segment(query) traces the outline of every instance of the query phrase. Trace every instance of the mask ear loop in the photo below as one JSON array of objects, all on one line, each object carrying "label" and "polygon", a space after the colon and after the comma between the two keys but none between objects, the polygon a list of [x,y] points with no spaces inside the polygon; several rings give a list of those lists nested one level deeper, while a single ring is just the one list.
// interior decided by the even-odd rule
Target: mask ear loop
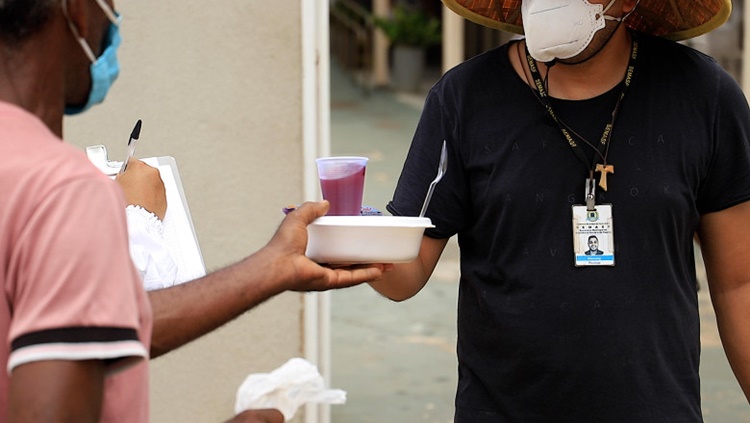
[{"label": "mask ear loop", "polygon": [[619,18],[611,16],[605,15],[603,14],[613,5],[614,1],[610,2],[610,4],[606,7],[602,13],[604,17],[605,20],[613,20],[618,22],[619,23],[623,22],[626,19],[635,11],[641,0],[637,0],[635,5],[634,5],[633,9],[623,16]]},{"label": "mask ear loop", "polygon": [[[576,65],[584,63],[592,58],[598,54],[600,50],[604,48],[608,43],[611,38],[612,38],[619,27],[636,9],[641,0],[637,0],[635,6],[628,13],[623,16],[619,18],[605,15],[603,15],[605,20],[612,20],[617,22],[617,25],[614,31],[612,31],[606,41],[601,45],[600,49],[587,58],[579,62],[573,63],[566,63],[569,65]],[[613,0],[605,9],[602,13],[606,12],[614,2]]]},{"label": "mask ear loop", "polygon": [[[80,36],[80,34],[70,18],[67,6],[68,0],[62,0],[62,6],[63,12],[69,27],[92,64],[96,62],[96,57],[93,52],[93,51],[84,38]],[[95,0],[110,21],[114,25],[119,27],[120,21],[116,14],[104,0]]]},{"label": "mask ear loop", "polygon": [[605,19],[607,19],[606,12],[612,7],[616,0],[611,0],[605,8],[603,9],[602,14],[603,15]]},{"label": "mask ear loop", "polygon": [[70,18],[67,6],[67,0],[63,0],[62,5],[63,13],[65,17],[69,27],[78,42],[81,46],[84,52],[92,63],[96,63],[96,58],[92,50],[84,38],[80,36],[80,35],[77,29]]},{"label": "mask ear loop", "polygon": [[117,26],[119,26],[119,21],[117,17],[117,16],[113,10],[105,1],[106,0],[96,0],[97,3],[110,21],[112,23]]}]

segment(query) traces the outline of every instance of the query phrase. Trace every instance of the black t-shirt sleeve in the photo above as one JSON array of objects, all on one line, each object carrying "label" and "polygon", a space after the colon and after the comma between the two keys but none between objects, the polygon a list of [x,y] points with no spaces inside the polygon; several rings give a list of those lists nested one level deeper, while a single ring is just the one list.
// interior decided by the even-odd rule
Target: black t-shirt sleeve
[{"label": "black t-shirt sleeve", "polygon": [[439,160],[443,141],[446,141],[448,153],[448,166],[445,175],[436,186],[425,216],[430,218],[435,227],[426,230],[425,235],[435,238],[449,238],[460,230],[465,219],[468,191],[465,187],[463,170],[456,145],[458,128],[450,117],[451,111],[456,112],[455,106],[444,104],[445,81],[441,81],[428,94],[420,119],[392,200],[386,207],[391,214],[405,216],[417,216],[421,209],[430,184],[437,175]]},{"label": "black t-shirt sleeve", "polygon": [[701,182],[697,204],[698,210],[701,214],[719,211],[733,206],[750,199],[750,111],[745,97],[738,85],[728,74],[720,71],[715,111],[714,128],[713,152],[710,165],[706,174]]}]

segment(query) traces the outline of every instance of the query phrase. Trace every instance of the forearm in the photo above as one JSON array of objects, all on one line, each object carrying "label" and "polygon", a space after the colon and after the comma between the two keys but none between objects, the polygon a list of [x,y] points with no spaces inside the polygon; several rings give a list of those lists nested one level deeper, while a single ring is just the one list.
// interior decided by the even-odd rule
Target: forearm
[{"label": "forearm", "polygon": [[328,210],[328,203],[305,203],[286,217],[269,243],[256,253],[236,264],[215,272],[203,278],[169,288],[149,292],[154,317],[151,354],[153,359],[213,330],[266,300],[286,290],[304,292],[344,288],[380,278],[387,266],[382,264],[363,265],[332,269],[321,266],[304,256],[307,240],[307,225]]},{"label": "forearm", "polygon": [[200,279],[172,287],[149,292],[154,318],[151,351],[151,358],[157,357],[181,346],[219,327],[253,307],[280,293],[285,289],[278,282],[279,269],[275,268],[275,262],[264,255],[262,250],[236,264],[212,273]]},{"label": "forearm", "polygon": [[402,301],[410,298],[417,294],[424,286],[429,278],[418,259],[409,263],[396,264],[391,271],[383,275],[380,279],[369,283],[372,288],[380,294],[394,301]]},{"label": "forearm", "polygon": [[448,240],[423,237],[419,255],[414,261],[407,263],[396,264],[392,270],[386,273],[376,281],[370,282],[370,286],[379,293],[395,301],[402,301],[412,297],[418,293],[425,285],[429,279]]},{"label": "forearm", "polygon": [[750,403],[750,284],[745,284],[740,286],[736,286],[731,289],[711,291],[712,300],[716,312],[717,324],[727,358],[736,377],[746,397]]},{"label": "forearm", "polygon": [[702,216],[698,232],[702,254],[706,268],[708,283],[723,347],[733,371],[746,396],[750,402],[750,275],[750,223],[750,202],[745,202],[727,209]]}]

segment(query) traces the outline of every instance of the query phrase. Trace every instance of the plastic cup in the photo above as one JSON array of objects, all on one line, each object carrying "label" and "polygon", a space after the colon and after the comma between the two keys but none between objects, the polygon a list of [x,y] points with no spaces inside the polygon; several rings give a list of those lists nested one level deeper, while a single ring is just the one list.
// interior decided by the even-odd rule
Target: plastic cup
[{"label": "plastic cup", "polygon": [[326,157],[316,159],[323,198],[331,203],[327,216],[359,216],[361,210],[364,186],[365,171],[368,158],[364,157],[343,156],[339,157]]}]

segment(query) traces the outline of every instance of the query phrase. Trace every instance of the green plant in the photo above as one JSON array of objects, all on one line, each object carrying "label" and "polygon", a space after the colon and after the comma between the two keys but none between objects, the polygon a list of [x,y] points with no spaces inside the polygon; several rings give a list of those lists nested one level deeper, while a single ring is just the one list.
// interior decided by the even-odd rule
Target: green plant
[{"label": "green plant", "polygon": [[393,15],[389,18],[374,17],[374,22],[377,27],[381,28],[393,45],[403,45],[419,47],[428,47],[440,43],[442,38],[441,25],[439,20],[429,16],[420,10],[407,8],[403,6],[396,6],[393,10]]}]

